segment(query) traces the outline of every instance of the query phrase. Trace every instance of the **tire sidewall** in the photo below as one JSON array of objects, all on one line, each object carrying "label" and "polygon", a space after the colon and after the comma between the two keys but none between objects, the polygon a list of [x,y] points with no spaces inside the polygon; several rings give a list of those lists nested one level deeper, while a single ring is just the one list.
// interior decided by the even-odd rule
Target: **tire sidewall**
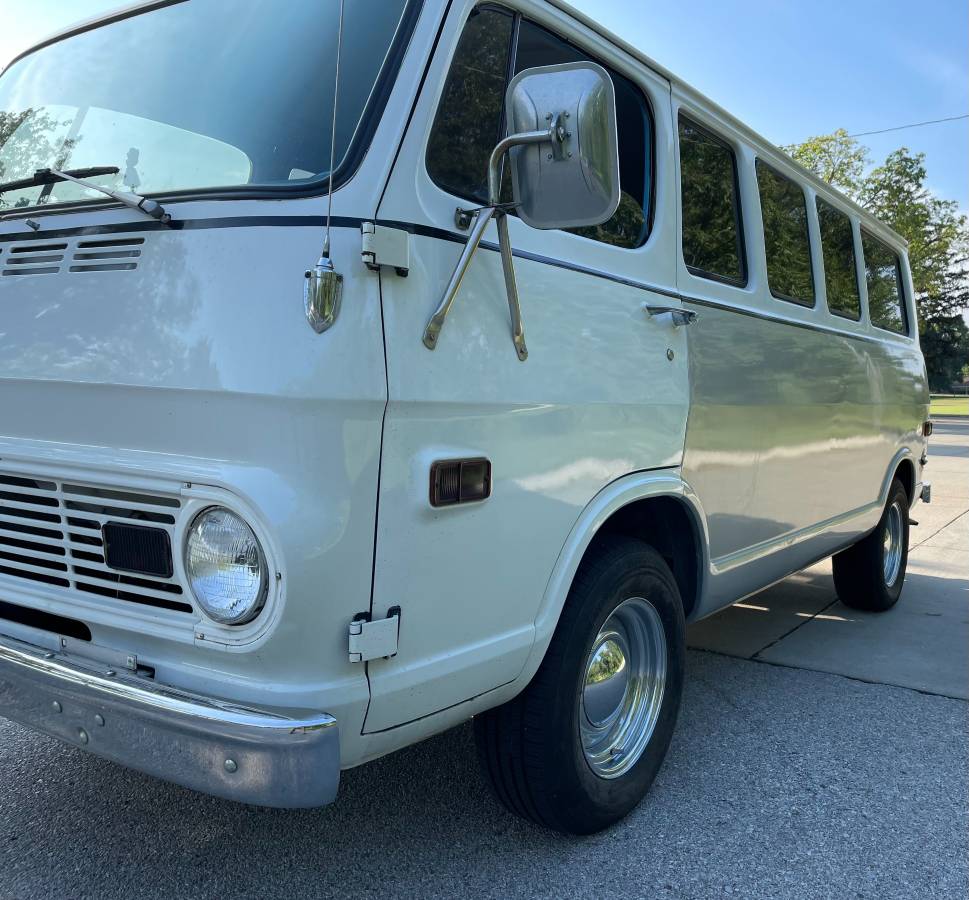
[{"label": "tire sidewall", "polygon": [[[885,510],[877,528],[875,545],[878,549],[876,564],[886,606],[894,605],[900,597],[906,576],[910,534],[908,496],[903,485],[894,480]],[[890,586],[885,582],[884,567],[884,539],[891,510],[897,502],[901,512],[902,545],[899,570],[894,583]]]},{"label": "tire sidewall", "polygon": [[[635,560],[634,565],[624,567],[618,560],[598,577],[582,599],[583,605],[563,655],[563,674],[568,673],[570,683],[562,685],[563,706],[559,717],[561,758],[571,763],[560,767],[561,784],[557,787],[567,795],[580,798],[573,812],[582,829],[596,830],[625,815],[638,803],[653,781],[665,757],[678,715],[685,668],[685,627],[682,605],[676,585],[669,570],[652,548],[642,545],[638,553],[626,551],[626,560]],[[580,733],[581,701],[587,660],[599,631],[618,606],[634,596],[647,600],[659,614],[665,632],[667,652],[666,680],[661,708],[649,742],[632,768],[621,776],[607,779],[595,774],[585,757]]]}]

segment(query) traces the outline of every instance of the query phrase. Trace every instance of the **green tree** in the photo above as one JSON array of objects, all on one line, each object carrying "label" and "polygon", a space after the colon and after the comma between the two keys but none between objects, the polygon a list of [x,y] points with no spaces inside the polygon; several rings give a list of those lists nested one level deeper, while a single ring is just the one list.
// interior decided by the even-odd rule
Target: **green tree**
[{"label": "green tree", "polygon": [[930,388],[935,391],[946,392],[969,372],[969,327],[960,315],[953,316],[943,316],[927,321],[920,336],[922,348],[929,374]]},{"label": "green tree", "polygon": [[862,145],[855,139],[850,137],[844,129],[839,129],[832,134],[812,137],[802,143],[782,148],[799,163],[815,173],[821,178],[852,197],[856,196],[864,179],[864,174],[870,162],[867,148]]},{"label": "green tree", "polygon": [[969,309],[969,220],[959,212],[957,203],[935,197],[926,186],[925,155],[903,147],[890,154],[882,164],[865,173],[870,158],[868,149],[841,129],[830,135],[813,137],[803,143],[783,148],[797,161],[834,186],[896,231],[909,242],[909,258],[919,315],[921,340],[931,383],[935,386],[952,383],[969,360],[969,349],[963,332],[966,327],[960,313]]}]

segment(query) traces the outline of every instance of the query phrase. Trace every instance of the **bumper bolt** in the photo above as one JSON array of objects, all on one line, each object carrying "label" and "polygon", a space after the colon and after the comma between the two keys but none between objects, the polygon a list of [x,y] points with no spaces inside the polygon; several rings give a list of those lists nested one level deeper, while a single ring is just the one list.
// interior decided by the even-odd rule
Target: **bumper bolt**
[{"label": "bumper bolt", "polygon": [[100,714],[96,714],[94,718],[97,725],[102,727],[105,725],[105,721],[104,717]]},{"label": "bumper bolt", "polygon": [[238,767],[236,762],[230,758],[224,761],[224,768],[227,773],[232,774],[236,772]]},{"label": "bumper bolt", "polygon": [[83,728],[78,728],[78,738],[82,744],[87,744],[89,740],[89,737],[87,733]]},{"label": "bumper bolt", "polygon": [[53,709],[56,713],[62,713],[62,704],[58,701],[54,700],[51,705]]}]

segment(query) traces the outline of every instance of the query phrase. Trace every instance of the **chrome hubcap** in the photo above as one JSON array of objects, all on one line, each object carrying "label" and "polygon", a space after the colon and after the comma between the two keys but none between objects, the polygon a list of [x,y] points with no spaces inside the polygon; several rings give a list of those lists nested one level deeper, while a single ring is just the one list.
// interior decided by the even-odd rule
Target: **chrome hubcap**
[{"label": "chrome hubcap", "polygon": [[644,598],[630,598],[618,606],[603,625],[594,642],[587,661],[580,707],[580,728],[583,751],[588,764],[597,775],[604,778],[617,778],[633,767],[648,744],[658,719],[665,688],[667,661],[667,648],[665,632],[658,611]]},{"label": "chrome hubcap", "polygon": [[885,583],[887,587],[892,587],[898,578],[901,566],[903,543],[903,514],[900,504],[896,502],[889,508],[884,531],[884,548],[883,559]]}]

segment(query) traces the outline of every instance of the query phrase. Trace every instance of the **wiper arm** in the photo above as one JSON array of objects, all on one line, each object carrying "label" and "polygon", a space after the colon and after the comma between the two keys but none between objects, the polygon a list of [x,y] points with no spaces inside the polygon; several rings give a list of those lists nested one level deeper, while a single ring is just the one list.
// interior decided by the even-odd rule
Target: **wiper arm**
[{"label": "wiper arm", "polygon": [[[29,178],[0,184],[0,194],[10,190],[24,189],[41,185],[58,183],[64,179],[53,174],[51,169],[42,169],[36,171],[34,175]],[[120,171],[118,167],[102,166],[67,170],[64,174],[79,178],[87,178],[111,174],[116,174]]]},{"label": "wiper arm", "polygon": [[14,189],[25,188],[64,181],[68,181],[101,193],[125,205],[165,224],[171,222],[171,217],[158,202],[132,192],[111,190],[84,179],[109,174],[117,174],[120,170],[116,167],[95,167],[65,171],[49,168],[37,170],[32,178],[0,185],[0,193]]}]

